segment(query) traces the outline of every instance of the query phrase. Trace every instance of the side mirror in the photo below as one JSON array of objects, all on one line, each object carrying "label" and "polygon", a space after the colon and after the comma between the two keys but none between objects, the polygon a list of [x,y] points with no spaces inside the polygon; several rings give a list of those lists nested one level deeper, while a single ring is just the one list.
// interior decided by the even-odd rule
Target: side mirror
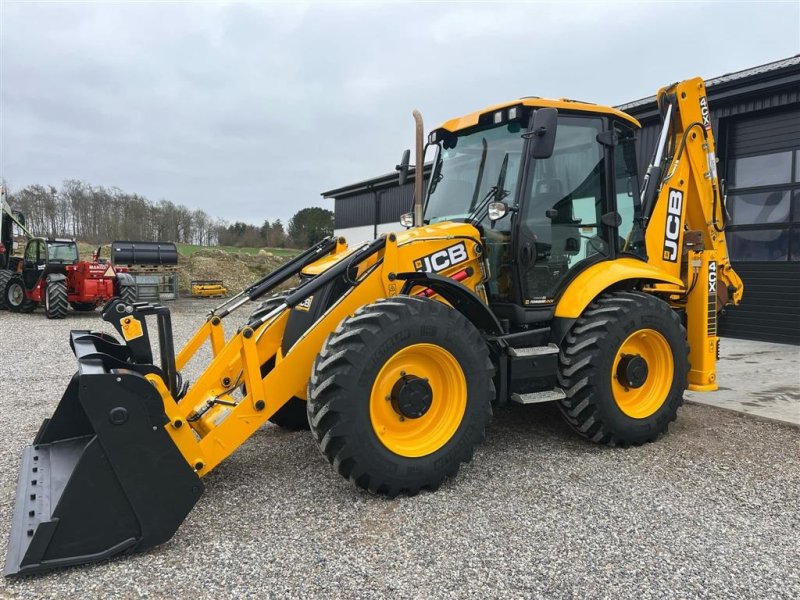
[{"label": "side mirror", "polygon": [[414,214],[410,212],[409,213],[405,213],[400,216],[400,225],[406,228],[410,228],[414,226]]},{"label": "side mirror", "polygon": [[554,108],[539,108],[534,112],[532,129],[523,136],[531,140],[530,151],[532,158],[543,159],[552,156],[555,142],[558,118],[558,111]]},{"label": "side mirror", "polygon": [[509,211],[509,206],[504,202],[492,202],[488,204],[488,216],[491,222],[497,221],[501,219],[507,215]]},{"label": "side mirror", "polygon": [[406,149],[403,153],[400,164],[396,166],[396,170],[397,170],[399,174],[398,179],[398,183],[400,186],[404,185],[407,179],[409,168],[410,154],[410,150]]}]

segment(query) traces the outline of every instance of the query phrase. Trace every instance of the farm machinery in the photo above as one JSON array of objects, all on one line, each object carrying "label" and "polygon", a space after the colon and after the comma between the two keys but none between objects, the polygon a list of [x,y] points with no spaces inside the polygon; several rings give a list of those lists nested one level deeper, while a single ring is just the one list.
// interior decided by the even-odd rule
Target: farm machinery
[{"label": "farm machinery", "polygon": [[91,261],[80,261],[77,243],[70,239],[32,237],[27,242],[23,256],[12,260],[9,268],[0,270],[0,301],[12,312],[32,312],[38,306],[43,306],[47,317],[53,319],[65,318],[70,305],[75,311],[92,311],[115,296],[121,297],[130,303],[136,301],[136,289],[134,279],[122,268],[114,266],[100,258],[100,247],[95,251]]},{"label": "farm machinery", "polygon": [[[4,574],[26,574],[145,550],[169,539],[201,496],[204,478],[269,420],[284,427],[309,429],[325,460],[357,487],[389,497],[437,489],[447,477],[453,477],[482,441],[496,404],[554,402],[577,435],[599,444],[624,447],[656,441],[677,417],[685,389],[716,390],[717,314],[724,306],[740,302],[744,288],[728,259],[724,228],[725,214],[704,82],[692,79],[658,90],[657,101],[664,123],[651,164],[640,187],[634,142],[639,122],[614,108],[575,101],[526,97],[444,122],[427,139],[437,152],[426,195],[418,175],[414,214],[402,218],[408,229],[350,248],[343,239],[325,239],[213,309],[183,349],[175,353],[169,311],[165,306],[112,299],[101,312],[117,334],[73,330],[69,341],[79,366],[53,414],[24,451]],[[180,372],[205,345],[213,357],[191,385]],[[222,326],[230,315],[257,300],[260,304],[227,338]],[[153,358],[149,329],[155,323],[159,360]],[[417,166],[421,172],[423,144],[418,121]],[[297,276],[301,283],[287,292],[274,291]]]}]

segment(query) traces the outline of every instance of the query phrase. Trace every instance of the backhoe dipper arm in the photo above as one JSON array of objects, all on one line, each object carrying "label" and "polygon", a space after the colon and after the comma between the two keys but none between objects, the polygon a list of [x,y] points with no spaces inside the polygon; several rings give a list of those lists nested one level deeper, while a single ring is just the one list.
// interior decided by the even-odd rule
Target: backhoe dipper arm
[{"label": "backhoe dipper arm", "polygon": [[653,162],[648,168],[642,200],[646,232],[648,263],[684,281],[684,291],[660,290],[670,294],[669,301],[677,308],[685,309],[687,317],[687,334],[690,347],[689,389],[705,391],[716,389],[715,365],[718,341],[716,323],[717,313],[725,306],[740,303],[743,292],[743,283],[731,266],[724,232],[725,208],[717,173],[715,144],[705,86],[702,79],[694,78],[658,90],[657,101],[665,120]]}]

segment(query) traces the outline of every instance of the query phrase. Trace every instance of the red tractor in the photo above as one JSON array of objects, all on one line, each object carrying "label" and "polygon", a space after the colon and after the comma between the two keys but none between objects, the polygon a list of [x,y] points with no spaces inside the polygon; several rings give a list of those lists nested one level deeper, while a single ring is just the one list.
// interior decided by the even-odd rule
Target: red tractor
[{"label": "red tractor", "polygon": [[27,243],[23,258],[15,260],[11,270],[0,270],[1,300],[12,312],[31,312],[40,304],[44,305],[46,316],[51,319],[64,318],[70,304],[75,311],[91,311],[116,295],[128,303],[136,301],[136,287],[132,276],[122,268],[116,268],[99,258],[99,247],[90,261],[80,261],[77,244],[74,240],[60,239],[32,238]]}]

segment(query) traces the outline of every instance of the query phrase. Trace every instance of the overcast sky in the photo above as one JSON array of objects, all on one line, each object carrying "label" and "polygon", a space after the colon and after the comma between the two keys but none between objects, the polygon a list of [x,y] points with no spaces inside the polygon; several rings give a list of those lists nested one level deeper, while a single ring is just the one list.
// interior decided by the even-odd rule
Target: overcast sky
[{"label": "overcast sky", "polygon": [[576,98],[613,105],[653,94],[660,85],[697,75],[712,77],[800,53],[800,2],[729,2],[465,4],[341,4],[167,3],[15,2],[1,0],[2,106],[0,174],[14,190],[33,183],[58,185],[69,177],[204,209],[213,216],[256,223],[275,218],[287,219],[300,208],[313,205],[333,207],[319,192],[393,170],[403,149],[413,144],[412,108],[422,110],[428,130],[447,118],[524,95]]}]

